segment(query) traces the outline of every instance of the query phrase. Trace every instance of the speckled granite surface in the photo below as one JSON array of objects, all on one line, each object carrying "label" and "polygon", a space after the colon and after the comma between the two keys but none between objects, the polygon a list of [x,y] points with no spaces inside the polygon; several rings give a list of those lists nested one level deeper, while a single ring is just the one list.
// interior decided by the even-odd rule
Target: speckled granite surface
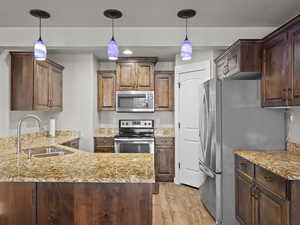
[{"label": "speckled granite surface", "polygon": [[300,144],[291,142],[287,142],[287,151],[296,153],[300,153]]},{"label": "speckled granite surface", "polygon": [[116,128],[96,128],[94,131],[94,136],[97,137],[113,137],[117,135],[118,133],[118,129]]},{"label": "speckled granite surface", "polygon": [[153,155],[147,154],[125,154],[91,153],[78,150],[60,145],[58,145],[78,138],[78,133],[77,135],[73,132],[59,132],[56,138],[49,138],[42,134],[33,134],[24,136],[23,149],[51,146],[63,148],[73,151],[73,154],[62,156],[56,156],[45,158],[36,158],[28,159],[27,155],[23,153],[16,155],[15,138],[2,139],[0,146],[0,182],[86,182],[109,183],[155,183],[153,160]]},{"label": "speckled granite surface", "polygon": [[287,151],[259,151],[251,150],[247,151],[243,150],[238,150],[233,152],[234,153],[248,160],[253,163],[262,167],[286,179],[291,180],[300,180],[300,153],[298,153]]},{"label": "speckled granite surface", "polygon": [[[118,133],[118,128],[96,128],[94,132],[94,136],[97,137],[113,137],[117,135]],[[175,137],[175,130],[172,128],[155,128],[155,136],[158,137]]]}]

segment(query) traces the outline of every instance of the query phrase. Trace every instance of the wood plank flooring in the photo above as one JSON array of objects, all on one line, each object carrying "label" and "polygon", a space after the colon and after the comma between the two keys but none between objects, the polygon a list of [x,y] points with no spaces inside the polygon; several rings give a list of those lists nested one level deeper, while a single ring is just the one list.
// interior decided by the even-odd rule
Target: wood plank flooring
[{"label": "wood plank flooring", "polygon": [[160,189],[158,195],[153,195],[154,200],[153,205],[154,205],[153,214],[153,225],[216,225],[213,219],[201,203],[198,190],[186,186],[178,185],[171,183],[160,183]]}]

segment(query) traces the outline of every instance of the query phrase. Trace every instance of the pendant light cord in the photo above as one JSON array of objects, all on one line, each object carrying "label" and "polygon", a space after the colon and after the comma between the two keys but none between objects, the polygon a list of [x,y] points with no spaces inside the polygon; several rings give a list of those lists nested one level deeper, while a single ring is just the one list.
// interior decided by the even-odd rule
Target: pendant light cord
[{"label": "pendant light cord", "polygon": [[41,38],[41,17],[39,17],[39,40],[43,40]]},{"label": "pendant light cord", "polygon": [[114,19],[112,19],[112,40],[114,40]]},{"label": "pendant light cord", "polygon": [[185,40],[188,40],[188,33],[187,32],[188,32],[187,28],[188,22],[188,18],[186,18],[186,28],[185,26],[186,30],[186,34]]}]

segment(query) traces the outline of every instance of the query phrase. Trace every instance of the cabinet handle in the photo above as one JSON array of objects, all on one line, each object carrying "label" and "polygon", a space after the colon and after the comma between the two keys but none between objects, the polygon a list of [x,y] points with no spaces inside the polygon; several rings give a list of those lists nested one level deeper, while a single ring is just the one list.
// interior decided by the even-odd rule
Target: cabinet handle
[{"label": "cabinet handle", "polygon": [[292,89],[290,88],[288,88],[288,100],[291,101],[292,101],[293,96],[292,95]]},{"label": "cabinet handle", "polygon": [[252,185],[250,189],[250,196],[253,197],[254,197],[254,193],[255,185]]},{"label": "cabinet handle", "polygon": [[260,190],[257,188],[255,188],[254,193],[254,197],[257,201],[260,197]]}]

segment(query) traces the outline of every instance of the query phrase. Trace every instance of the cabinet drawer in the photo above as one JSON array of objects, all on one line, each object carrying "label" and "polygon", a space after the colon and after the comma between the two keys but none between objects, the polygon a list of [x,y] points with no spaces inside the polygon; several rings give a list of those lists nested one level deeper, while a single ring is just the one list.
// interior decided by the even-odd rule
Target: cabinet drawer
[{"label": "cabinet drawer", "polygon": [[108,138],[102,137],[104,138],[100,137],[98,138],[99,137],[95,138],[95,145],[99,145],[103,146],[104,144],[104,146],[111,145],[113,146],[114,144],[114,138],[106,137]]},{"label": "cabinet drawer", "polygon": [[254,164],[253,164],[247,160],[242,158],[238,156],[236,156],[236,166],[237,170],[238,170],[243,174],[249,177],[253,178],[254,176]]},{"label": "cabinet drawer", "polygon": [[155,138],[155,141],[156,145],[161,146],[173,146],[175,143],[174,138],[168,138],[162,137],[164,138]]},{"label": "cabinet drawer", "polygon": [[98,153],[114,153],[114,147],[112,146],[96,146],[95,149],[95,151],[93,152]]},{"label": "cabinet drawer", "polygon": [[284,198],[285,198],[287,194],[286,187],[287,184],[285,179],[269,171],[258,166],[256,166],[255,169],[255,175],[257,182],[261,184],[267,188],[270,191]]}]

